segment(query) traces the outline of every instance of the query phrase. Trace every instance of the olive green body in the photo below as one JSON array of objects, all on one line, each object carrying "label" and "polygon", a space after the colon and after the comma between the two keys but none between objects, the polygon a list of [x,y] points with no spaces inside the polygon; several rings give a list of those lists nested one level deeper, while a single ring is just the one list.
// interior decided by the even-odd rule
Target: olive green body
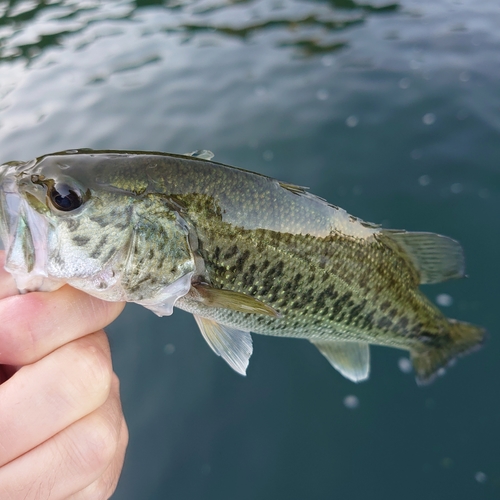
[{"label": "olive green body", "polygon": [[105,300],[123,300],[139,303],[161,315],[170,315],[174,305],[193,313],[209,346],[239,372],[244,374],[252,351],[250,332],[269,335],[310,339],[340,373],[357,382],[369,377],[369,343],[410,350],[418,381],[429,382],[440,368],[483,343],[484,329],[448,319],[418,290],[419,283],[434,283],[464,275],[463,253],[457,241],[436,234],[386,230],[360,220],[301,188],[275,179],[194,156],[160,153],[75,150],[40,157],[30,162],[11,162],[0,167],[0,233],[7,250],[6,269],[14,275],[20,291],[51,291],[67,283]]}]

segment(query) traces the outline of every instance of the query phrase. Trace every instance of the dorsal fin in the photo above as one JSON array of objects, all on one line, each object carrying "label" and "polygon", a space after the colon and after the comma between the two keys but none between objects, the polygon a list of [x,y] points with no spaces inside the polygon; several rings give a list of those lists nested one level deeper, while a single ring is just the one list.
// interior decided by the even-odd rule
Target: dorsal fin
[{"label": "dorsal fin", "polygon": [[354,382],[358,382],[366,380],[369,376],[370,366],[369,345],[365,343],[336,341],[310,340],[327,359],[333,367],[341,373],[345,377]]},{"label": "dorsal fin", "polygon": [[207,160],[211,160],[214,156],[214,155],[215,154],[208,150],[196,150],[192,152],[184,154],[186,155],[184,156],[190,156],[198,158]]},{"label": "dorsal fin", "polygon": [[438,283],[450,279],[463,277],[465,274],[465,265],[463,251],[459,243],[451,238],[434,233],[418,232],[400,232],[387,230],[383,230],[383,234],[387,236],[398,244],[406,253],[415,267],[419,274],[421,284],[427,284]]}]

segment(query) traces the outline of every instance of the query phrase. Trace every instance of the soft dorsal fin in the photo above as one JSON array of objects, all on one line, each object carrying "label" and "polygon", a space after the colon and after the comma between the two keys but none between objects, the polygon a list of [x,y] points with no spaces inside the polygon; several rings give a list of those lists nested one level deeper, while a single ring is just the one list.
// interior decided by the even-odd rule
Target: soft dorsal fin
[{"label": "soft dorsal fin", "polygon": [[197,299],[207,306],[217,308],[225,308],[244,313],[259,314],[278,317],[279,313],[273,308],[265,304],[259,300],[249,295],[234,291],[214,288],[207,284],[193,284],[193,288],[199,293]]},{"label": "soft dorsal fin", "polygon": [[310,340],[327,359],[333,367],[341,373],[345,377],[354,382],[360,382],[368,379],[370,370],[370,362],[369,345],[365,343],[336,341]]},{"label": "soft dorsal fin", "polygon": [[214,157],[214,153],[208,150],[203,149],[201,150],[196,150],[190,153],[186,153],[185,156],[189,156],[196,157],[201,159],[210,160]]},{"label": "soft dorsal fin", "polygon": [[220,356],[237,372],[246,376],[246,371],[253,349],[251,336],[249,332],[240,330],[220,324],[213,320],[194,315],[194,316],[204,338],[215,353]]},{"label": "soft dorsal fin", "polygon": [[463,251],[459,243],[451,238],[434,233],[416,232],[408,232],[386,231],[384,229],[383,233],[398,244],[406,253],[414,265],[419,274],[421,284],[427,284],[438,283],[450,279],[463,277],[465,274],[465,265]]}]

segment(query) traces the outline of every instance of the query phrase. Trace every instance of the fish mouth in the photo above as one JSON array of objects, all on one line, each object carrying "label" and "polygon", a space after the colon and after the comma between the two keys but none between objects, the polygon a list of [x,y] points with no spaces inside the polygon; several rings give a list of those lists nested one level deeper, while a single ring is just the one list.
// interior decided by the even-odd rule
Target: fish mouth
[{"label": "fish mouth", "polygon": [[23,162],[12,162],[0,166],[0,236],[6,253],[5,268],[15,278],[18,289],[22,292],[41,290],[52,290],[60,287],[60,284],[49,278],[47,271],[48,255],[48,244],[49,220],[33,207],[33,200],[29,201],[29,196],[39,200],[39,195],[30,188],[29,174],[25,170],[31,166]]}]

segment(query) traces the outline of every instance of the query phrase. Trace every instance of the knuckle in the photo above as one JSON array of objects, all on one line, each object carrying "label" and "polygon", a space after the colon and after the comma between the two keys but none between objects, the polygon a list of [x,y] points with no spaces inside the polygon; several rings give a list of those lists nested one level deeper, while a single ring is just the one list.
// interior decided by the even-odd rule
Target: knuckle
[{"label": "knuckle", "polygon": [[65,346],[70,350],[71,369],[76,375],[76,383],[79,387],[79,392],[84,392],[104,403],[109,393],[112,381],[113,374],[110,356],[107,352],[94,342],[90,342],[85,339],[81,339]]},{"label": "knuckle", "polygon": [[89,421],[79,448],[80,461],[82,466],[90,472],[101,471],[106,470],[116,454],[117,446],[117,431],[108,419],[102,416],[97,415],[93,415]]}]

